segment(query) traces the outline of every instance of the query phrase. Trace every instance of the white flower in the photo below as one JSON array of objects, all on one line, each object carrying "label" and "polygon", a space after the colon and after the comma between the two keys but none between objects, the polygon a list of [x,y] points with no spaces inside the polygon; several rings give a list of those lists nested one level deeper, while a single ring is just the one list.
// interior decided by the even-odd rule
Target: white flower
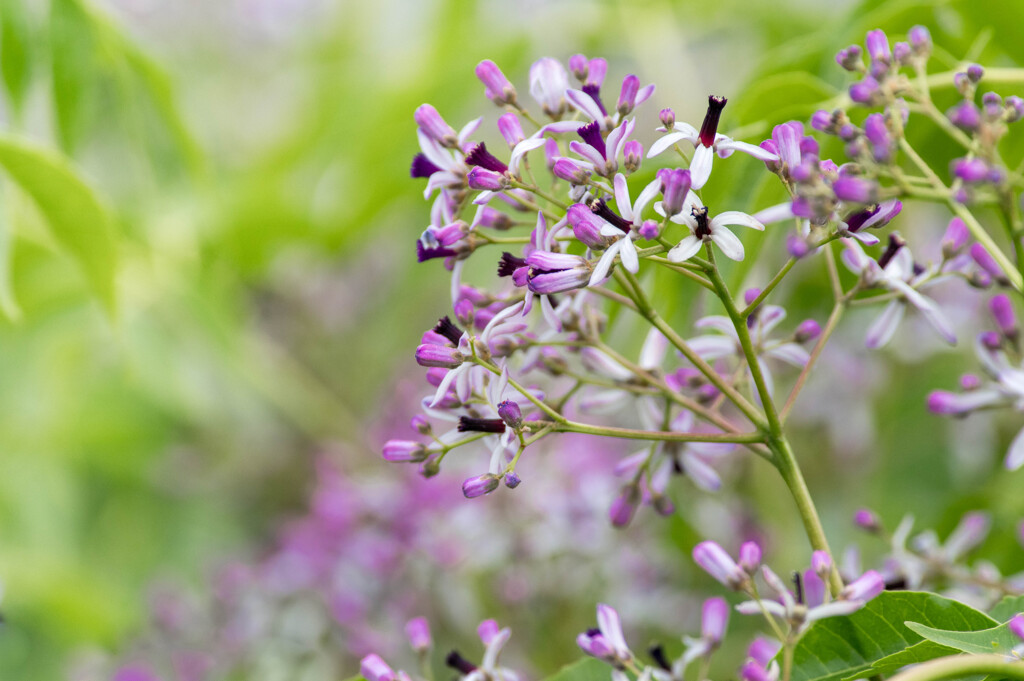
[{"label": "white flower", "polygon": [[[708,210],[691,191],[685,200],[682,212],[670,218],[672,222],[685,224],[691,229],[691,234],[685,237],[673,248],[668,252],[667,257],[671,262],[683,262],[697,254],[704,242],[714,242],[726,257],[736,261],[744,260],[744,249],[742,243],[727,227],[728,225],[743,226],[763,231],[765,226],[750,215],[737,211],[726,211],[708,220]],[[664,214],[659,204],[655,204],[655,210],[660,214]]]}]

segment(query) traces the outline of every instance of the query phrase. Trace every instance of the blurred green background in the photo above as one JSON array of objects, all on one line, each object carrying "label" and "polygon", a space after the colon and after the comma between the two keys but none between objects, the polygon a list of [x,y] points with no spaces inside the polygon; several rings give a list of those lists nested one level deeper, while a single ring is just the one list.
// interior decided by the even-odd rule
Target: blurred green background
[{"label": "blurred green background", "polygon": [[[428,222],[428,209],[407,170],[416,148],[412,110],[429,100],[456,126],[482,112],[489,135],[499,111],[485,101],[472,67],[489,57],[525,92],[528,65],[540,55],[608,57],[611,83],[630,71],[659,87],[645,114],[651,131],[658,108],[673,106],[680,120],[698,120],[709,91],[730,96],[726,127],[749,126],[751,139],[840,91],[847,77],[832,61],[833,53],[878,26],[899,37],[914,23],[925,23],[944,50],[997,65],[1024,64],[1023,8],[1016,0],[972,2],[756,3],[742,2],[543,2],[256,0],[0,0],[0,312],[0,568],[6,624],[0,631],[0,679],[62,679],[70,652],[89,645],[113,649],[143,621],[143,585],[161,574],[198,581],[213,560],[267,539],[277,518],[304,505],[316,447],[336,440],[358,445],[368,467],[382,465],[364,426],[399,377],[410,372],[413,343],[445,307],[447,280],[438,267],[416,266],[412,242]],[[844,495],[823,494],[826,522],[844,544],[850,511],[871,504],[893,522],[906,510],[947,531],[963,510],[994,503],[1001,537],[991,557],[1020,566],[1008,530],[1023,511],[1019,477],[990,476],[1014,427],[982,428],[952,457],[951,429],[924,412],[923,399],[929,387],[949,387],[972,360],[948,353],[922,367],[895,359],[879,380],[885,389],[848,419],[853,430],[872,420],[881,445],[858,443],[847,458],[831,456],[834,444],[818,421],[799,431],[795,442],[817,492],[845,484]],[[741,482],[753,499],[798,530],[774,480],[754,473]],[[795,308],[820,318],[828,304],[816,271],[805,276]],[[666,525],[685,544],[693,529]],[[936,142],[936,159],[952,153]]]}]

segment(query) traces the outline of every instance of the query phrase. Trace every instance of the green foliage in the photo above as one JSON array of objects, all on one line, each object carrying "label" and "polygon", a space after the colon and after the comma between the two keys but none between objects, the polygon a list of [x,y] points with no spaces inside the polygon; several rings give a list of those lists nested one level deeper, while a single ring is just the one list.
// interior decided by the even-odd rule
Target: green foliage
[{"label": "green foliage", "polygon": [[914,622],[907,622],[906,626],[922,637],[932,642],[968,653],[979,654],[995,653],[1004,654],[1009,654],[1015,646],[1020,643],[1020,639],[1010,631],[1008,623],[992,628],[979,631],[944,630],[930,627]]},{"label": "green foliage", "polygon": [[0,135],[0,164],[12,180],[32,198],[39,211],[45,218],[51,235],[64,251],[73,258],[84,273],[91,287],[109,313],[113,314],[115,306],[116,246],[109,216],[91,188],[79,177],[67,159],[51,151],[9,135]]},{"label": "green foliage", "polygon": [[563,667],[552,675],[547,677],[544,681],[608,681],[610,674],[609,665],[593,657],[587,657]]},{"label": "green foliage", "polygon": [[9,97],[14,113],[20,113],[29,87],[33,63],[32,43],[34,38],[30,24],[21,0],[0,0],[0,75]]},{"label": "green foliage", "polygon": [[1014,616],[1020,613],[1024,613],[1024,594],[1017,596],[1006,596],[995,605],[989,614],[992,618],[998,622],[1006,622]]},{"label": "green foliage", "polygon": [[915,621],[937,626],[958,627],[965,631],[990,628],[995,622],[986,615],[956,601],[926,592],[890,592],[886,591],[868,602],[865,607],[849,616],[828,618],[814,623],[794,649],[792,681],[838,681],[844,679],[861,678],[877,661],[904,650],[920,641],[922,637],[903,625],[907,621]]}]

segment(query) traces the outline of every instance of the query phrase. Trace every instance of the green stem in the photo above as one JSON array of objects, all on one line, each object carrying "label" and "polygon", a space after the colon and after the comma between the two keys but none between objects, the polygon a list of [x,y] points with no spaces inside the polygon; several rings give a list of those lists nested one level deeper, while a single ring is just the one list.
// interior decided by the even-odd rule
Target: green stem
[{"label": "green stem", "polygon": [[1005,656],[993,654],[984,655],[959,655],[944,657],[921,663],[908,670],[890,677],[889,681],[940,681],[944,679],[965,678],[976,675],[995,675],[999,678],[1015,679],[1024,681],[1024,664],[1020,661],[1009,661]]},{"label": "green stem", "polygon": [[813,367],[820,356],[831,335],[834,331],[846,308],[846,303],[844,299],[840,299],[835,304],[825,327],[820,335],[807,363],[802,370],[780,414],[781,420],[785,422]]},{"label": "green stem", "polygon": [[552,423],[541,421],[526,422],[525,426],[540,428],[548,428],[550,432],[569,432],[635,440],[681,442],[743,443],[759,443],[764,441],[764,435],[758,432],[744,433],[683,433],[667,431],[653,431],[587,424],[568,420],[561,423]]}]

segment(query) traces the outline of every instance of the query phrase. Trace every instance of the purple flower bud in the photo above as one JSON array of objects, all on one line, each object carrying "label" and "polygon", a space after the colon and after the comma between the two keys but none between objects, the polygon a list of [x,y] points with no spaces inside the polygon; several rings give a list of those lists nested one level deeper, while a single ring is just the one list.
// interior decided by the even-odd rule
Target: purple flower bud
[{"label": "purple flower bud", "polygon": [[932,47],[932,42],[930,33],[926,27],[919,25],[915,25],[908,33],[908,40],[915,53],[924,56],[930,54]]},{"label": "purple flower bud", "polygon": [[515,402],[511,400],[506,400],[498,404],[497,408],[498,414],[503,421],[511,428],[517,430],[522,427],[523,417],[519,405]]},{"label": "purple flower bud", "polygon": [[946,391],[939,390],[935,390],[928,395],[927,402],[927,407],[930,412],[937,415],[946,416],[960,415],[968,411],[967,406],[963,400],[957,394]]},{"label": "purple flower bud", "polygon": [[981,122],[980,112],[975,104],[969,100],[964,100],[959,104],[950,109],[947,113],[947,117],[955,126],[968,133],[974,133],[979,129]]},{"label": "purple flower bud", "polygon": [[604,80],[607,73],[607,61],[603,58],[592,58],[588,64],[588,73],[586,79],[585,85],[600,88]]},{"label": "purple flower bud", "polygon": [[788,253],[793,257],[799,259],[804,257],[810,252],[810,248],[804,239],[797,235],[790,233],[786,239],[786,248]]},{"label": "purple flower bud", "polygon": [[945,258],[950,259],[960,252],[967,243],[969,236],[969,231],[962,219],[958,217],[953,217],[949,223],[941,242],[942,251]]},{"label": "purple flower bud", "polygon": [[556,140],[552,138],[548,138],[545,142],[544,149],[547,166],[550,171],[560,157],[561,151]]},{"label": "purple flower bud", "polygon": [[773,681],[773,678],[761,664],[753,660],[748,660],[742,667],[740,672],[741,678],[745,681]]},{"label": "purple flower bud", "polygon": [[617,110],[622,115],[627,115],[632,111],[636,104],[636,100],[640,85],[639,77],[631,74],[626,76],[623,82],[619,98],[617,102]]},{"label": "purple flower bud", "polygon": [[582,54],[575,54],[569,58],[568,64],[570,71],[577,80],[584,82],[587,78],[589,67],[588,59]]},{"label": "purple flower bud", "polygon": [[587,654],[600,659],[613,659],[615,654],[611,646],[598,629],[592,629],[587,632],[579,634],[577,638],[577,645]]},{"label": "purple flower bud", "polygon": [[823,579],[832,570],[832,561],[831,556],[825,551],[817,550],[812,553],[811,564],[811,568],[817,575]]},{"label": "purple flower bud", "polygon": [[514,489],[521,484],[521,478],[515,471],[511,471],[506,473],[504,477],[504,483],[508,489]]},{"label": "purple flower bud", "polygon": [[556,161],[552,167],[552,173],[557,177],[567,181],[575,185],[583,185],[587,183],[591,174],[591,171],[572,160],[565,157],[561,157]]},{"label": "purple flower bud", "polygon": [[864,125],[865,136],[872,145],[873,154],[876,161],[880,163],[887,163],[891,158],[892,152],[893,140],[886,123],[885,115],[878,113],[872,113],[866,119]]},{"label": "purple flower bud", "polygon": [[565,110],[565,92],[569,88],[568,75],[563,65],[558,60],[548,57],[539,60],[532,65],[530,71],[530,93],[548,116],[557,117]]},{"label": "purple flower bud", "polygon": [[485,169],[481,167],[474,167],[469,172],[467,178],[468,184],[470,188],[478,190],[501,191],[508,188],[510,184],[508,177],[501,173]]},{"label": "purple flower bud", "polygon": [[978,64],[972,64],[967,67],[966,73],[968,78],[972,83],[977,84],[982,78],[984,74],[984,70],[982,66]]},{"label": "purple flower bud", "polygon": [[502,115],[498,119],[498,127],[500,132],[510,147],[514,147],[525,138],[525,136],[520,122],[518,116],[514,113],[510,112]]},{"label": "purple flower bud", "polygon": [[371,654],[362,658],[360,665],[361,675],[368,681],[395,681],[396,676],[393,670],[376,654]]},{"label": "purple flower bud", "polygon": [[979,266],[996,281],[1002,284],[1007,282],[1006,276],[1002,269],[988,250],[981,243],[975,243],[971,245],[969,252],[972,259]]},{"label": "purple flower bud", "polygon": [[840,594],[839,598],[843,600],[848,600],[869,601],[883,591],[885,587],[885,582],[881,575],[877,572],[873,570],[869,570],[856,580],[845,587]]},{"label": "purple flower bud", "polygon": [[704,601],[702,612],[702,638],[713,646],[717,646],[723,638],[726,631],[729,615],[729,605],[723,598],[715,597]]},{"label": "purple flower bud", "polygon": [[415,355],[417,363],[421,366],[452,369],[458,367],[464,362],[465,356],[455,348],[444,345],[428,343],[418,345]]},{"label": "purple flower bud", "polygon": [[818,110],[812,115],[810,123],[812,128],[821,132],[828,133],[833,132],[833,117],[831,113],[825,110]]},{"label": "purple flower bud", "polygon": [[879,93],[879,84],[875,78],[868,76],[861,80],[850,85],[848,90],[851,100],[861,104],[870,105],[874,103],[878,97]]},{"label": "purple flower bud", "polygon": [[479,476],[469,478],[465,480],[462,486],[463,493],[466,498],[475,498],[492,492],[499,486],[499,478],[492,474],[484,474]]},{"label": "purple flower bud", "polygon": [[739,550],[739,559],[738,564],[747,574],[752,576],[757,570],[760,565],[762,557],[762,551],[760,545],[754,541],[746,541],[741,546]]},{"label": "purple flower bud", "polygon": [[868,509],[858,509],[854,515],[854,522],[859,528],[869,532],[878,532],[881,528],[881,524],[877,515],[872,511]]},{"label": "purple flower bud", "polygon": [[659,119],[663,127],[670,131],[674,127],[676,119],[673,109],[669,108],[665,108],[659,111]]},{"label": "purple flower bud", "polygon": [[998,350],[1002,347],[1002,340],[999,334],[993,331],[986,331],[979,334],[978,338],[981,345],[986,348],[993,351]]},{"label": "purple flower bud", "polygon": [[890,61],[891,55],[888,40],[886,34],[880,28],[867,32],[865,43],[869,57],[873,61],[879,61],[886,62]]},{"label": "purple flower bud", "polygon": [[657,239],[660,233],[660,225],[656,220],[645,220],[638,230],[638,233],[641,238],[647,240],[653,240]]},{"label": "purple flower bud", "polygon": [[839,51],[836,56],[836,62],[844,69],[850,71],[858,71],[862,70],[863,66],[861,59],[862,51],[860,47],[856,45],[852,45]]},{"label": "purple flower bud", "polygon": [[405,627],[405,630],[411,646],[414,651],[421,653],[426,651],[431,647],[432,643],[431,633],[428,622],[425,617],[417,617],[408,621]]},{"label": "purple flower bud", "polygon": [[832,188],[837,198],[843,201],[862,203],[874,203],[877,199],[877,185],[869,180],[857,177],[847,176],[839,179],[834,182]]},{"label": "purple flower bud", "polygon": [[737,589],[749,579],[746,573],[729,555],[723,548],[713,541],[705,541],[698,544],[693,551],[693,557],[696,563],[715,579],[729,588]]},{"label": "purple flower bud", "polygon": [[633,517],[641,500],[641,494],[639,488],[633,484],[628,484],[623,486],[618,496],[613,502],[609,510],[609,517],[613,526],[617,528],[621,528],[625,527],[629,524]]},{"label": "purple flower bud", "polygon": [[981,385],[981,380],[976,374],[963,374],[960,379],[960,385],[963,390],[968,391],[979,389]]},{"label": "purple flower bud", "polygon": [[799,324],[795,332],[795,342],[802,343],[815,339],[821,334],[821,328],[818,322],[813,319],[807,319]]},{"label": "purple flower bud", "polygon": [[986,117],[991,120],[999,119],[1002,116],[1003,108],[1002,98],[996,92],[986,92],[982,97],[982,103]]},{"label": "purple flower bud", "polygon": [[1024,642],[1024,614],[1018,613],[1011,618],[1008,623],[1008,629],[1016,636]]},{"label": "purple flower bud", "polygon": [[426,436],[432,432],[432,428],[428,420],[422,415],[414,415],[410,421],[410,427],[415,431]]},{"label": "purple flower bud", "polygon": [[755,301],[762,291],[761,289],[754,287],[744,290],[744,298],[745,304],[749,306],[751,304]]},{"label": "purple flower bud", "polygon": [[978,511],[966,513],[958,525],[946,540],[943,549],[946,556],[951,562],[957,560],[979,545],[987,537],[991,523],[991,518],[989,514]]},{"label": "purple flower bud", "polygon": [[639,141],[631,140],[626,142],[623,147],[624,163],[626,169],[630,172],[634,172],[640,168],[643,156],[643,146]]},{"label": "purple flower bud", "polygon": [[516,101],[516,92],[513,86],[494,62],[489,60],[483,60],[476,66],[475,73],[485,86],[485,95],[497,105],[502,106]]},{"label": "purple flower bud", "polygon": [[494,638],[500,633],[500,628],[496,621],[492,619],[488,619],[481,622],[477,629],[477,634],[484,646],[488,646]]},{"label": "purple flower bud", "polygon": [[1004,294],[999,294],[990,300],[990,309],[994,318],[1002,333],[1011,340],[1016,338],[1018,334],[1017,322],[1010,299]]},{"label": "purple flower bud", "polygon": [[388,440],[383,447],[383,458],[390,462],[419,462],[424,460],[427,456],[427,449],[422,443],[404,440]]},{"label": "purple flower bud", "polygon": [[909,43],[905,42],[898,42],[893,45],[893,60],[898,64],[904,65],[908,63],[912,54],[912,49]]},{"label": "purple flower bud", "polygon": [[587,287],[593,270],[585,259],[579,258],[583,262],[582,266],[567,269],[541,272],[532,272],[529,276],[527,284],[530,290],[538,294],[555,294]]},{"label": "purple flower bud", "polygon": [[1013,95],[1006,98],[1005,102],[1006,108],[1004,113],[1005,119],[1007,123],[1013,123],[1024,117],[1024,99],[1018,96]]},{"label": "purple flower bud", "polygon": [[749,658],[764,666],[768,665],[778,652],[780,648],[780,643],[758,636],[754,640],[748,648],[747,654]]},{"label": "purple flower bud", "polygon": [[989,179],[990,169],[987,163],[983,160],[978,158],[968,159],[964,158],[953,161],[952,166],[952,173],[961,180],[967,183],[972,183],[983,182]]},{"label": "purple flower bud", "polygon": [[463,299],[459,299],[452,308],[457,318],[462,325],[466,327],[472,327],[475,313],[475,306],[469,300]]},{"label": "purple flower bud", "polygon": [[662,183],[663,201],[661,206],[668,218],[681,212],[686,197],[691,187],[691,175],[689,170],[676,169],[672,170],[666,169],[659,171],[658,176]]},{"label": "purple flower bud", "polygon": [[603,249],[608,246],[608,238],[600,234],[601,225],[603,221],[596,217],[589,207],[583,204],[574,204],[567,210],[567,221],[572,228],[576,238],[590,248]]},{"label": "purple flower bud", "polygon": [[455,130],[447,124],[434,107],[428,104],[423,104],[414,111],[414,119],[418,125],[428,137],[443,145],[451,147],[457,145],[458,139]]}]

